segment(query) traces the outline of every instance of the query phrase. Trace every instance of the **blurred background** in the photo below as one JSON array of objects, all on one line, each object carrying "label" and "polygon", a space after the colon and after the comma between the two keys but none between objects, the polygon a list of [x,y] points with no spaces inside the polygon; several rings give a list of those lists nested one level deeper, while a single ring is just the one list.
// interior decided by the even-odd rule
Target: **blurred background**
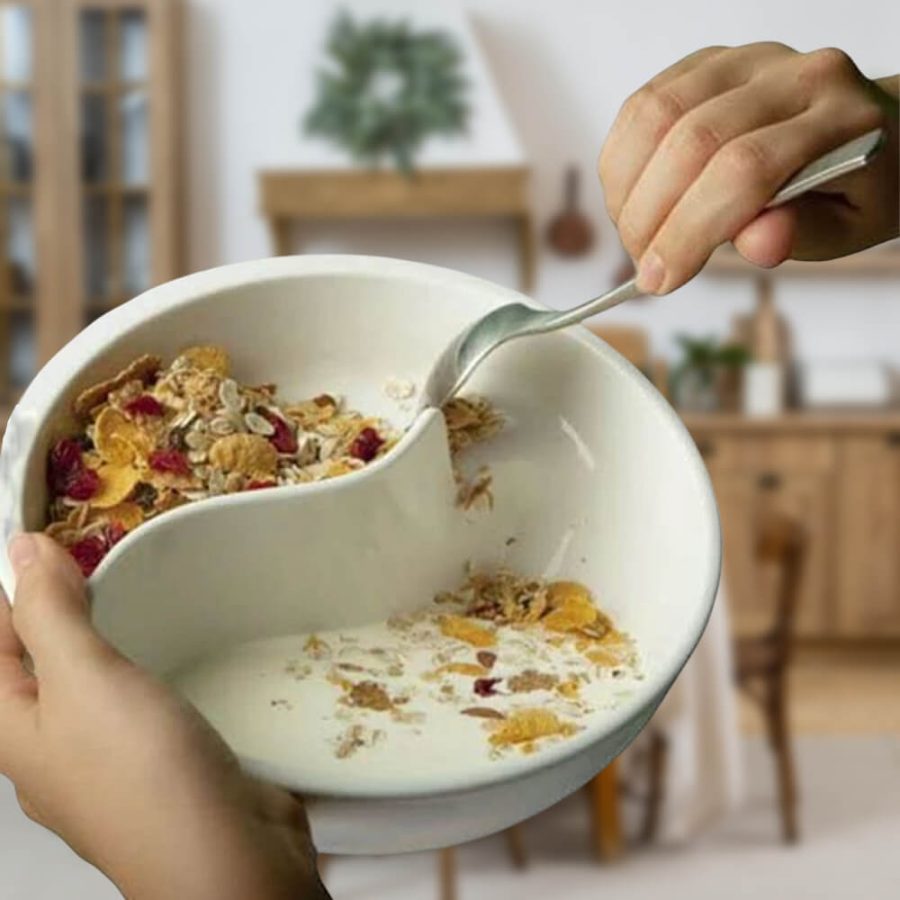
[{"label": "blurred background", "polygon": [[[319,0],[35,0],[0,3],[0,409],[3,419],[38,367],[91,320],[152,285],[209,266],[279,253],[328,252],[372,253],[437,263],[519,287],[550,306],[569,307],[628,277],[631,267],[604,212],[594,161],[623,99],[661,69],[702,46],[776,39],[802,50],[839,45],[873,79],[899,71],[900,6],[861,0],[851,14],[836,2],[726,4],[501,0],[327,2]],[[392,859],[323,860],[326,881],[336,898],[545,896],[638,898],[659,890],[678,897],[895,898],[900,890],[900,394],[900,246],[887,246],[828,264],[789,263],[766,274],[744,265],[728,247],[716,253],[704,273],[671,298],[627,303],[591,326],[650,377],[682,414],[712,473],[724,525],[726,565],[722,593],[707,634],[669,699],[635,746],[578,795],[509,833],[445,852]],[[5,899],[118,897],[104,879],[19,813],[10,784],[0,779],[0,865]]]}]

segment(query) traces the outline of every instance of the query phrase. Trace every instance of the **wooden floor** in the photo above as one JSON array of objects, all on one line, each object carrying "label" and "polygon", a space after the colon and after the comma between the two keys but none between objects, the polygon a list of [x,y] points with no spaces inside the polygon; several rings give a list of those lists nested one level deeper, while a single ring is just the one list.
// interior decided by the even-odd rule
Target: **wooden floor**
[{"label": "wooden floor", "polygon": [[[804,650],[798,655],[793,666],[790,690],[790,715],[794,734],[867,734],[900,733],[900,647],[885,648],[867,648],[854,651],[822,650]],[[762,732],[762,723],[755,706],[742,700],[741,725],[746,734]]]}]

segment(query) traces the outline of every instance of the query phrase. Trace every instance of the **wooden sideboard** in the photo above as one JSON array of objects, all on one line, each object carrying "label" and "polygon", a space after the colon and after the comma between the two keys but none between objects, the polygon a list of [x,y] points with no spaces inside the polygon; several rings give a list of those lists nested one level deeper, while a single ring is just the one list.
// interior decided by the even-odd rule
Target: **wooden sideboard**
[{"label": "wooden sideboard", "polygon": [[794,515],[809,533],[810,550],[798,615],[799,637],[811,640],[900,639],[900,414],[819,415],[795,413],[768,420],[755,420],[735,415],[684,416],[709,469],[717,495],[723,527],[727,584],[734,627],[738,634],[757,633],[770,625],[774,617],[764,575],[754,564],[753,540],[756,519],[764,509],[774,507]]}]

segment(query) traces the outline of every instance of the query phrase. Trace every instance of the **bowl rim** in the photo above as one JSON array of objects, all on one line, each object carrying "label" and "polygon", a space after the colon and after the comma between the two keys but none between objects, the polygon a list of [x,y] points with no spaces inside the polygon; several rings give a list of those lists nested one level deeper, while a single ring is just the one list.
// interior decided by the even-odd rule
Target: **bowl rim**
[{"label": "bowl rim", "polygon": [[[328,275],[392,278],[434,286],[468,287],[499,303],[523,302],[536,308],[548,308],[513,289],[468,274],[429,264],[386,257],[334,254],[266,258],[230,264],[191,274],[152,288],[91,323],[52,357],[29,384],[10,416],[0,458],[0,497],[3,502],[4,535],[10,535],[10,519],[21,527],[22,493],[25,466],[33,453],[43,414],[62,399],[74,374],[99,359],[110,342],[121,339],[148,320],[205,299],[213,294],[250,285],[290,278]],[[293,790],[314,796],[341,799],[412,799],[469,792],[525,778],[537,771],[568,762],[641,717],[643,712],[656,706],[680,673],[703,634],[716,597],[721,571],[722,543],[720,521],[710,477],[687,428],[669,404],[637,369],[586,328],[569,329],[565,338],[576,341],[638,390],[663,426],[673,433],[686,465],[686,473],[695,482],[709,524],[704,555],[706,562],[701,594],[673,648],[674,667],[648,672],[619,706],[571,738],[542,749],[539,753],[504,760],[497,769],[475,776],[459,775],[429,780],[428,785],[384,792],[371,785],[346,790],[343,782],[311,784],[293,767],[237,753],[242,765],[259,775]],[[0,581],[12,598],[15,582],[5,544],[0,549]],[[393,450],[378,463],[385,465],[408,446],[425,424],[421,416]],[[15,459],[10,459],[11,434],[22,444]],[[119,548],[114,548],[97,571],[100,575]],[[241,502],[244,497],[215,498],[218,503]],[[19,486],[18,496],[7,496],[13,482]]]}]

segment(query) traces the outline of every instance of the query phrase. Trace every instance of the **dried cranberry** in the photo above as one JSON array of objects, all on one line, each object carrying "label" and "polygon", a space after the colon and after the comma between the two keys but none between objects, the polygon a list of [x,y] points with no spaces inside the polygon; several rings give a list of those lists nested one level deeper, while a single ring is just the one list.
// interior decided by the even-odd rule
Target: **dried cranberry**
[{"label": "dried cranberry", "polygon": [[274,428],[274,433],[267,438],[278,452],[288,454],[297,453],[298,445],[297,439],[291,428],[285,420],[279,416],[267,410],[261,410],[261,414]]},{"label": "dried cranberry", "polygon": [[83,468],[71,477],[68,482],[65,489],[65,494],[70,498],[79,501],[85,501],[90,499],[96,494],[100,487],[100,479],[98,475],[94,470],[87,468]]},{"label": "dried cranberry", "polygon": [[125,410],[132,415],[138,414],[155,417],[163,416],[165,412],[163,405],[155,398],[151,395],[147,394],[142,394],[129,401],[125,406]]},{"label": "dried cranberry", "polygon": [[191,469],[189,461],[186,455],[178,450],[169,449],[167,450],[156,450],[151,453],[149,459],[150,468],[159,472],[166,472],[186,476],[190,474]]},{"label": "dried cranberry", "polygon": [[105,537],[108,549],[110,549],[122,539],[126,535],[126,530],[120,522],[115,521],[106,526],[105,533]]},{"label": "dried cranberry", "polygon": [[81,456],[82,450],[78,442],[70,438],[63,438],[55,444],[48,455],[47,478],[48,487],[54,496],[65,494],[70,480],[84,469]]},{"label": "dried cranberry", "polygon": [[252,480],[245,485],[245,490],[256,490],[269,488],[277,486],[277,482],[270,480]]},{"label": "dried cranberry", "polygon": [[473,690],[479,696],[486,697],[496,695],[496,685],[503,679],[499,678],[479,678],[474,681]]},{"label": "dried cranberry", "polygon": [[90,576],[100,563],[110,548],[107,541],[98,534],[83,538],[69,548],[69,552],[76,561],[85,577]]},{"label": "dried cranberry", "polygon": [[367,427],[362,429],[351,445],[349,451],[350,455],[365,462],[368,462],[375,458],[380,448],[384,443],[384,440],[374,428]]}]

